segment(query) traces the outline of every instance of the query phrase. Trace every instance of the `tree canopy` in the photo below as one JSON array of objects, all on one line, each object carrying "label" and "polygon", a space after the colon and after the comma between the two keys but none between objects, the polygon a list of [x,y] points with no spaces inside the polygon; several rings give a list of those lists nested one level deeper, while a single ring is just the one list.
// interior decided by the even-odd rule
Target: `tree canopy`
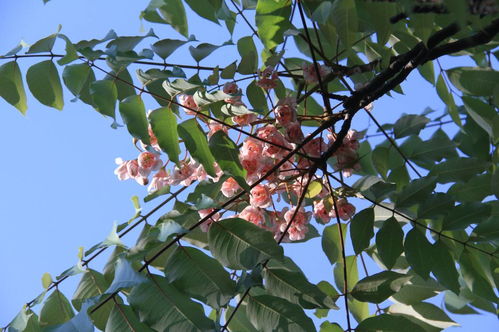
[{"label": "tree canopy", "polygon": [[[116,158],[116,176],[121,180],[136,180],[138,193],[148,191],[142,202],[133,197],[136,212],[129,220],[115,224],[106,239],[79,253],[79,262],[57,276],[43,275],[44,292],[26,304],[3,330],[8,331],[308,331],[437,331],[457,325],[447,314],[478,314],[477,309],[496,316],[499,263],[499,153],[499,75],[496,69],[499,22],[497,1],[482,0],[384,1],[355,0],[153,0],[145,3],[140,19],[171,30],[167,37],[153,30],[139,36],[119,36],[112,30],[103,37],[77,41],[59,31],[32,44],[22,43],[0,57],[0,96],[24,115],[28,110],[28,93],[42,104],[63,111],[68,96],[107,117],[113,130],[127,130],[139,152],[130,159]],[[382,110],[393,114],[391,124],[377,121],[376,100],[405,93],[400,84],[419,74],[435,89],[444,106],[441,111],[426,109],[419,114],[406,114],[399,110]],[[330,265],[317,267],[331,271],[329,279],[314,284],[282,248],[319,237]],[[231,39],[214,44],[197,39],[191,25],[194,20],[206,20],[226,28]],[[69,278],[81,278],[74,294],[65,294],[57,287]],[[126,246],[121,239],[136,228],[142,229],[133,247]],[[95,258],[110,252],[108,263],[100,270],[91,265]],[[171,63],[180,49],[188,49],[192,59]],[[222,54],[216,67],[203,64],[212,54]],[[439,307],[431,299],[444,292],[444,301]],[[38,61],[26,69],[21,61],[32,57]],[[455,66],[452,57],[474,65]],[[371,126],[361,127],[360,117],[369,119]],[[169,212],[159,216],[157,210],[168,205]],[[340,323],[336,309],[344,313]]]}]

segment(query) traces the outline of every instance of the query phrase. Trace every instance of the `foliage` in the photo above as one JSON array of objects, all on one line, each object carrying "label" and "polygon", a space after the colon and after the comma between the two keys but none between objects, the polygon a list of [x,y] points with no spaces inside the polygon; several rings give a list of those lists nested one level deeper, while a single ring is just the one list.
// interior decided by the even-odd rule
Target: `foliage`
[{"label": "foliage", "polygon": [[[44,293],[24,307],[5,329],[9,331],[91,331],[95,328],[108,331],[220,331],[342,331],[397,331],[401,330],[434,331],[456,325],[444,311],[459,314],[475,313],[477,308],[496,314],[499,228],[499,173],[498,169],[499,117],[499,74],[491,67],[498,59],[498,7],[495,1],[475,1],[233,0],[151,0],[139,16],[146,21],[170,26],[182,39],[164,38],[151,31],[143,36],[118,36],[113,30],[103,38],[73,42],[59,31],[32,44],[24,55],[20,45],[0,58],[0,96],[25,115],[28,108],[21,59],[35,55],[43,59],[25,71],[25,81],[33,97],[43,104],[62,111],[65,92],[112,120],[112,127],[117,129],[121,120],[141,151],[137,159],[117,160],[116,174],[120,180],[133,179],[143,186],[149,184],[146,202],[164,195],[167,204],[185,190],[185,200],[178,200],[153,226],[144,222],[156,209],[143,216],[136,201],[136,215],[128,222],[114,226],[110,236],[80,256],[80,262],[53,280],[50,275],[43,275]],[[392,123],[378,124],[372,104],[383,96],[402,92],[400,84],[417,71],[433,86],[446,107],[442,115],[428,109],[419,114],[398,114]],[[334,280],[313,283],[283,251],[283,243],[305,242],[320,235]],[[231,40],[216,45],[198,41],[190,32],[191,11],[204,20],[225,25],[229,33],[248,32],[234,44]],[[204,59],[220,49],[234,48],[235,60],[213,67],[201,66]],[[195,64],[170,66],[165,61],[186,44]],[[71,302],[56,286],[75,274],[83,274]],[[91,261],[108,247],[116,247],[102,273],[90,268]],[[364,138],[357,125],[361,113],[368,114],[378,131]],[[477,65],[443,69],[447,55],[469,58]],[[128,249],[120,240],[131,228],[144,227],[134,247]],[[346,312],[345,324],[327,321],[339,306]],[[445,292],[442,308],[426,301]],[[378,271],[367,271],[364,260],[376,262]],[[135,50],[145,42],[152,43],[149,49]],[[41,304],[39,316],[31,309]],[[155,98],[149,102],[143,98],[147,93]],[[311,223],[312,214],[319,231]]]}]

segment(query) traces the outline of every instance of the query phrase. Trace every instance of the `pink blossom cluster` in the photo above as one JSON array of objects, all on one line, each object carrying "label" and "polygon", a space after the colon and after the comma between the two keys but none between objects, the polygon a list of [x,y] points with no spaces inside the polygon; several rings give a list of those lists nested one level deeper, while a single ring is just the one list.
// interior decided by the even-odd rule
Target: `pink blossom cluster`
[{"label": "pink blossom cluster", "polygon": [[[286,241],[297,241],[305,239],[308,230],[308,225],[312,216],[320,223],[326,224],[333,218],[347,220],[355,214],[355,207],[344,198],[334,197],[325,184],[319,179],[309,179],[307,172],[311,164],[311,159],[318,158],[335,142],[337,136],[333,132],[327,135],[326,140],[322,137],[315,138],[304,145],[300,152],[278,167],[277,164],[292,150],[302,143],[305,137],[297,111],[297,104],[295,98],[288,97],[280,99],[273,110],[273,118],[264,118],[263,125],[256,128],[255,122],[257,118],[255,113],[246,114],[232,117],[232,122],[240,126],[251,125],[253,135],[248,135],[242,143],[239,154],[239,160],[246,173],[245,181],[251,185],[265,176],[265,180],[254,186],[245,200],[249,204],[235,216],[275,233],[276,240],[282,237]],[[192,158],[186,158],[168,171],[159,157],[160,150],[155,135],[150,128],[151,147],[142,146],[150,151],[141,152],[136,160],[123,161],[117,158],[118,168],[114,171],[120,180],[133,179],[144,186],[149,183],[149,176],[154,172],[148,188],[149,192],[154,192],[164,187],[177,185],[188,186],[194,181],[207,181],[218,182],[224,173],[215,162],[216,176],[211,178],[206,172],[203,166]],[[351,129],[343,140],[342,144],[333,155],[335,159],[335,169],[342,171],[343,175],[349,176],[360,167],[358,163],[359,133]],[[304,207],[292,206],[278,209],[275,204],[283,198],[292,203],[302,195],[306,183],[311,181],[320,182],[322,191],[311,199],[312,211],[306,211]],[[224,101],[229,104],[242,105],[241,90],[234,81],[223,85],[223,91],[228,97]],[[267,67],[260,75],[257,85],[265,89],[275,88],[278,77],[273,67]],[[229,199],[243,190],[234,178],[230,177],[221,184],[221,193]],[[221,130],[227,133],[229,128],[216,121],[204,121],[208,128],[208,137]],[[187,95],[179,95],[179,101],[184,107],[198,110],[194,97]],[[304,66],[305,81],[317,80],[317,76],[314,68]],[[201,227],[202,231],[207,231],[212,223],[218,221],[222,216],[217,211]],[[198,210],[201,219],[213,213],[213,209]],[[320,75],[328,75],[328,69],[321,67]],[[197,114],[186,109],[187,114]]]},{"label": "pink blossom cluster", "polygon": [[303,72],[303,76],[306,83],[311,84],[315,84],[319,83],[319,76],[320,74],[321,81],[322,80],[324,80],[327,75],[331,73],[331,68],[328,67],[323,65],[317,65],[319,70],[319,74],[317,76],[317,71],[315,66],[313,63],[311,64],[304,63],[302,66]]}]

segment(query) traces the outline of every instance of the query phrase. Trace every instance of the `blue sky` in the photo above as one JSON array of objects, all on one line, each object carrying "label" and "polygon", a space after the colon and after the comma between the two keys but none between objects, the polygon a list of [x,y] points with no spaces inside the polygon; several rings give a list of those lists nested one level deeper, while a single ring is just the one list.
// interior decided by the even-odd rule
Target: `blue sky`
[{"label": "blue sky", "polygon": [[[114,221],[125,222],[134,212],[129,198],[136,195],[143,198],[147,191],[133,181],[119,182],[113,173],[115,157],[135,158],[136,154],[127,131],[123,128],[116,130],[110,129],[110,121],[81,102],[71,103],[72,95],[65,93],[65,109],[61,112],[41,105],[31,97],[28,101],[29,107],[27,115],[23,116],[7,103],[0,99],[0,136],[3,147],[3,161],[0,165],[0,205],[2,209],[0,220],[0,261],[3,271],[0,287],[0,326],[4,326],[21,308],[23,304],[41,292],[41,275],[47,271],[55,276],[77,262],[78,247],[83,246],[87,249],[107,236]],[[147,3],[139,1],[53,0],[44,6],[41,0],[5,0],[0,2],[2,17],[0,21],[0,53],[5,53],[14,47],[21,39],[30,43],[57,31],[58,24],[62,24],[62,32],[75,41],[103,36],[112,28],[120,35],[140,35],[151,26],[146,22],[141,23],[138,16]],[[431,87],[415,73],[403,86],[406,96],[395,94],[395,98],[384,97],[376,103],[374,113],[382,123],[395,120],[402,113],[418,113],[428,106],[441,111],[444,107]],[[286,251],[307,273],[311,281],[332,280],[332,270],[320,246],[320,240],[316,239],[304,244],[287,246]],[[231,37],[206,20],[192,26],[192,32],[201,40],[219,44]],[[490,328],[497,320],[489,314],[484,316],[453,316],[466,330]],[[226,65],[232,62],[225,48],[215,53],[202,63]],[[158,25],[153,27],[160,38],[182,38],[169,27]],[[80,277],[74,277],[62,284],[61,288],[70,298]],[[194,64],[187,52],[182,51],[171,58],[172,62]],[[329,321],[344,321],[342,311],[330,315]],[[24,73],[33,61],[25,59],[19,61]],[[137,232],[124,238],[125,243],[132,244]],[[368,122],[363,118],[356,129],[364,129]],[[154,202],[143,207],[146,212],[154,207]],[[91,266],[100,266],[102,260]],[[151,102],[149,107],[157,107]]]}]

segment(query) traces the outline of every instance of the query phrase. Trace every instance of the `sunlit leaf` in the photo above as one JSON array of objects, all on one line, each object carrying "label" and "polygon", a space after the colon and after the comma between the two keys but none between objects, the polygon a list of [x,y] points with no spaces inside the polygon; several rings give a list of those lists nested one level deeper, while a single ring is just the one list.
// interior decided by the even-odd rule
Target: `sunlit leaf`
[{"label": "sunlit leaf", "polygon": [[14,106],[23,114],[25,114],[27,109],[27,105],[26,96],[24,88],[21,74],[18,63],[15,61],[11,61],[0,66],[0,96],[4,99],[9,103]]}]

